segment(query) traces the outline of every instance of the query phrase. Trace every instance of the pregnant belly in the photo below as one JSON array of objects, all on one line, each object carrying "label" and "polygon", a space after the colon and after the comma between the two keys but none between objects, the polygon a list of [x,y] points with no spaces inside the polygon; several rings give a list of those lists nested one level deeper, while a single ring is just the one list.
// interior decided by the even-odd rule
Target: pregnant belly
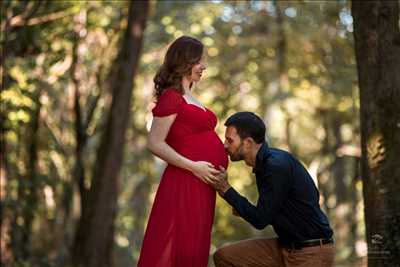
[{"label": "pregnant belly", "polygon": [[214,131],[207,131],[185,137],[171,145],[176,149],[176,151],[180,154],[192,160],[197,161],[206,161],[212,163],[215,167],[222,166],[226,169],[228,165],[228,158],[226,153],[222,142],[218,136]]}]

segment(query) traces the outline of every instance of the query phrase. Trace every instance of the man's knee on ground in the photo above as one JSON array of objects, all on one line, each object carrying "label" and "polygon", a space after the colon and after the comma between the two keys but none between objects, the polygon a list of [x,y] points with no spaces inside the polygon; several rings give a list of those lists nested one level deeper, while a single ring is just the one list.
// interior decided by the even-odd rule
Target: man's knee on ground
[{"label": "man's knee on ground", "polygon": [[215,264],[216,263],[226,262],[229,257],[228,258],[229,251],[228,253],[228,249],[224,248],[220,248],[215,252],[213,256]]}]

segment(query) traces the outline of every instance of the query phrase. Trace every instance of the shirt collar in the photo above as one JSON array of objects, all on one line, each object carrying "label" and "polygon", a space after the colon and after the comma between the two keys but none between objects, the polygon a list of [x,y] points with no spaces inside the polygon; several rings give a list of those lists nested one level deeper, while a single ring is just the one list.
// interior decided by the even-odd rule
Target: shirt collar
[{"label": "shirt collar", "polygon": [[255,166],[253,169],[253,173],[255,173],[261,170],[262,170],[263,162],[264,158],[269,154],[269,148],[267,143],[265,142],[263,142],[263,143],[259,149],[257,153],[256,158]]}]

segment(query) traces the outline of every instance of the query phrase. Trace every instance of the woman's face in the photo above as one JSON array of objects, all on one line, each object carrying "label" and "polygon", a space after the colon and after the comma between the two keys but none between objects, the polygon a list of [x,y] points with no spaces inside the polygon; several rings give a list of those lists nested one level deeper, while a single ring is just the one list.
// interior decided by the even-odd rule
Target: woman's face
[{"label": "woman's face", "polygon": [[203,59],[202,58],[199,62],[194,65],[193,65],[192,69],[191,74],[188,78],[188,80],[192,82],[196,82],[200,81],[201,78],[204,70],[206,69],[206,66]]}]

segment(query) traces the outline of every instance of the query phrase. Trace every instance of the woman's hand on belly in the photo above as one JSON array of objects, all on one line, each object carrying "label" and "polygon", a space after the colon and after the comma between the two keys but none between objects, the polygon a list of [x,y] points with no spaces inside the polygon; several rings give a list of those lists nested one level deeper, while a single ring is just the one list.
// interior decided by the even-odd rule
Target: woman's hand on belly
[{"label": "woman's hand on belly", "polygon": [[209,162],[205,161],[194,161],[190,169],[191,172],[197,177],[204,182],[208,184],[215,178],[215,175],[219,174],[219,170],[215,169],[214,165]]}]

